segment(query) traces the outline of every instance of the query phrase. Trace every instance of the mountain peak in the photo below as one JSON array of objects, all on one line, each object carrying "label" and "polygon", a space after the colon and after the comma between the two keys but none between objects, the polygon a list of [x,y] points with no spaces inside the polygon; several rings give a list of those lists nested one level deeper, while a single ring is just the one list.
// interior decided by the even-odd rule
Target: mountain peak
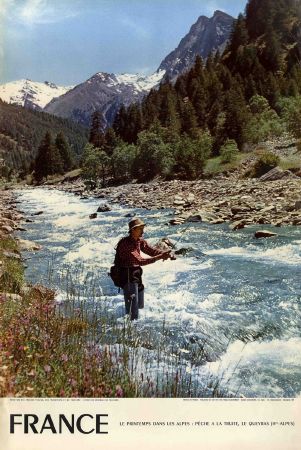
[{"label": "mountain peak", "polygon": [[225,12],[221,10],[215,10],[213,16],[213,18],[219,16],[224,16],[231,17],[230,15]]},{"label": "mountain peak", "polygon": [[3,101],[31,108],[32,109],[42,109],[55,97],[62,95],[73,87],[68,87],[58,86],[55,84],[47,81],[43,82],[35,82],[29,79],[22,79],[15,81],[6,83],[0,86],[0,97]]},{"label": "mountain peak", "polygon": [[167,75],[171,80],[175,80],[178,75],[190,69],[194,63],[197,55],[199,55],[205,60],[211,52],[215,52],[219,50],[222,53],[230,36],[233,26],[234,18],[228,14],[220,10],[216,10],[211,18],[204,16],[200,16],[196,22],[192,26],[189,32],[181,41],[178,47],[165,58],[160,65],[158,70],[165,70]]}]

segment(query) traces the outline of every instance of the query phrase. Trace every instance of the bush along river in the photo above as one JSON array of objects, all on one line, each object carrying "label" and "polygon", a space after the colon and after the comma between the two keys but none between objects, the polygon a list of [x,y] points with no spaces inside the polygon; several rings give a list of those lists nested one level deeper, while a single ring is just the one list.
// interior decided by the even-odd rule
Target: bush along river
[{"label": "bush along river", "polygon": [[[228,224],[216,225],[197,223],[169,226],[172,210],[152,210],[132,209],[113,204],[110,211],[100,212],[93,221],[88,216],[106,201],[93,198],[84,199],[53,189],[39,188],[17,191],[21,210],[34,221],[26,224],[26,230],[18,234],[20,238],[34,241],[42,246],[40,252],[24,252],[27,281],[45,284],[55,288],[58,307],[67,314],[68,307],[84,307],[88,315],[97,314],[101,338],[98,345],[118,346],[127,344],[129,358],[127,363],[133,376],[140,380],[141,387],[147,381],[157,386],[152,395],[180,396],[283,397],[299,397],[301,390],[301,370],[300,303],[301,227],[277,227],[278,236],[267,239],[254,239],[254,232],[261,228],[255,225],[233,233]],[[141,217],[146,222],[145,237],[151,244],[166,236],[182,251],[175,261],[162,261],[144,267],[145,309],[141,311],[139,320],[131,323],[125,318],[123,297],[107,275],[114,258],[114,248],[121,237],[127,234],[129,221],[132,214]],[[149,395],[144,389],[136,395]]]}]

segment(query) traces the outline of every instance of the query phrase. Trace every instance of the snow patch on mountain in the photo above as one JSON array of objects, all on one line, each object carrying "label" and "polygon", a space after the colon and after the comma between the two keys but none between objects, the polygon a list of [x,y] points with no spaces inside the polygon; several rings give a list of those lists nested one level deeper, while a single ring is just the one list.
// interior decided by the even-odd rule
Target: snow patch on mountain
[{"label": "snow patch on mountain", "polygon": [[0,85],[0,99],[8,103],[15,104],[27,107],[42,109],[54,98],[61,96],[74,87],[72,86],[65,87],[63,86],[57,86],[56,84],[46,81],[44,83],[36,82],[26,79],[10,82]]},{"label": "snow patch on mountain", "polygon": [[144,76],[139,74],[130,74],[126,73],[118,75],[115,75],[116,80],[116,84],[121,84],[132,85],[139,92],[149,91],[153,88],[158,85],[163,78],[166,70],[160,70],[148,76]]}]

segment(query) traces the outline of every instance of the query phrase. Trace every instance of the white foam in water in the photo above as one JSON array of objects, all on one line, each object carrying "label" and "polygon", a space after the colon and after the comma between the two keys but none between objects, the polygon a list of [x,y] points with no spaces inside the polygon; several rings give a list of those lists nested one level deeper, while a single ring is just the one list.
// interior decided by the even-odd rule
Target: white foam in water
[{"label": "white foam in water", "polygon": [[85,242],[81,238],[81,243],[77,244],[75,249],[68,252],[64,258],[66,262],[71,263],[83,261],[84,262],[97,264],[98,267],[107,267],[108,263],[113,259],[114,250],[109,243],[104,243],[93,240]]},{"label": "white foam in water", "polygon": [[301,264],[301,244],[289,244],[287,245],[269,249],[260,249],[257,247],[251,245],[246,248],[238,247],[223,248],[219,249],[206,250],[204,253],[211,256],[217,255],[226,256],[240,257],[252,259],[262,259],[265,263],[276,262],[292,265]]},{"label": "white foam in water", "polygon": [[[287,340],[275,340],[268,342],[252,342],[246,344],[240,341],[233,342],[228,348],[226,353],[221,357],[220,361],[213,362],[206,365],[206,370],[220,379],[222,378],[221,386],[225,386],[229,389],[235,391],[243,380],[242,392],[245,391],[245,395],[250,396],[274,397],[277,396],[281,397],[285,395],[284,388],[277,381],[277,377],[285,373],[295,374],[298,379],[301,374],[300,360],[301,350],[301,338],[292,338]],[[245,378],[241,379],[240,374]],[[250,382],[246,382],[248,377]]]},{"label": "white foam in water", "polygon": [[53,223],[56,227],[61,228],[66,228],[71,230],[76,229],[77,229],[86,225],[87,224],[89,219],[83,217],[79,217],[74,214],[73,214],[69,216],[65,215],[56,219]]},{"label": "white foam in water", "polygon": [[199,308],[202,309],[210,309],[214,308],[220,303],[224,296],[222,295],[224,294],[215,293],[208,295],[208,297],[203,302],[199,304]]}]

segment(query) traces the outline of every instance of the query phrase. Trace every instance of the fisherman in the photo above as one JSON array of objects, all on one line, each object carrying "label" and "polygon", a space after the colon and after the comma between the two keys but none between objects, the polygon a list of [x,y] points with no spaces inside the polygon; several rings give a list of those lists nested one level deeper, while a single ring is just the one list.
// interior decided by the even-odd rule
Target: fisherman
[{"label": "fisherman", "polygon": [[[142,282],[142,269],[141,267],[155,262],[159,260],[166,260],[173,257],[170,250],[164,251],[155,248],[151,246],[142,238],[144,230],[145,224],[140,218],[134,218],[129,223],[129,236],[122,238],[119,242],[116,249],[116,258],[121,271],[121,284],[124,294],[125,306],[126,314],[130,314],[131,321],[138,319],[138,310],[144,308],[144,286]],[[145,258],[141,255],[140,251],[151,257]]]}]

